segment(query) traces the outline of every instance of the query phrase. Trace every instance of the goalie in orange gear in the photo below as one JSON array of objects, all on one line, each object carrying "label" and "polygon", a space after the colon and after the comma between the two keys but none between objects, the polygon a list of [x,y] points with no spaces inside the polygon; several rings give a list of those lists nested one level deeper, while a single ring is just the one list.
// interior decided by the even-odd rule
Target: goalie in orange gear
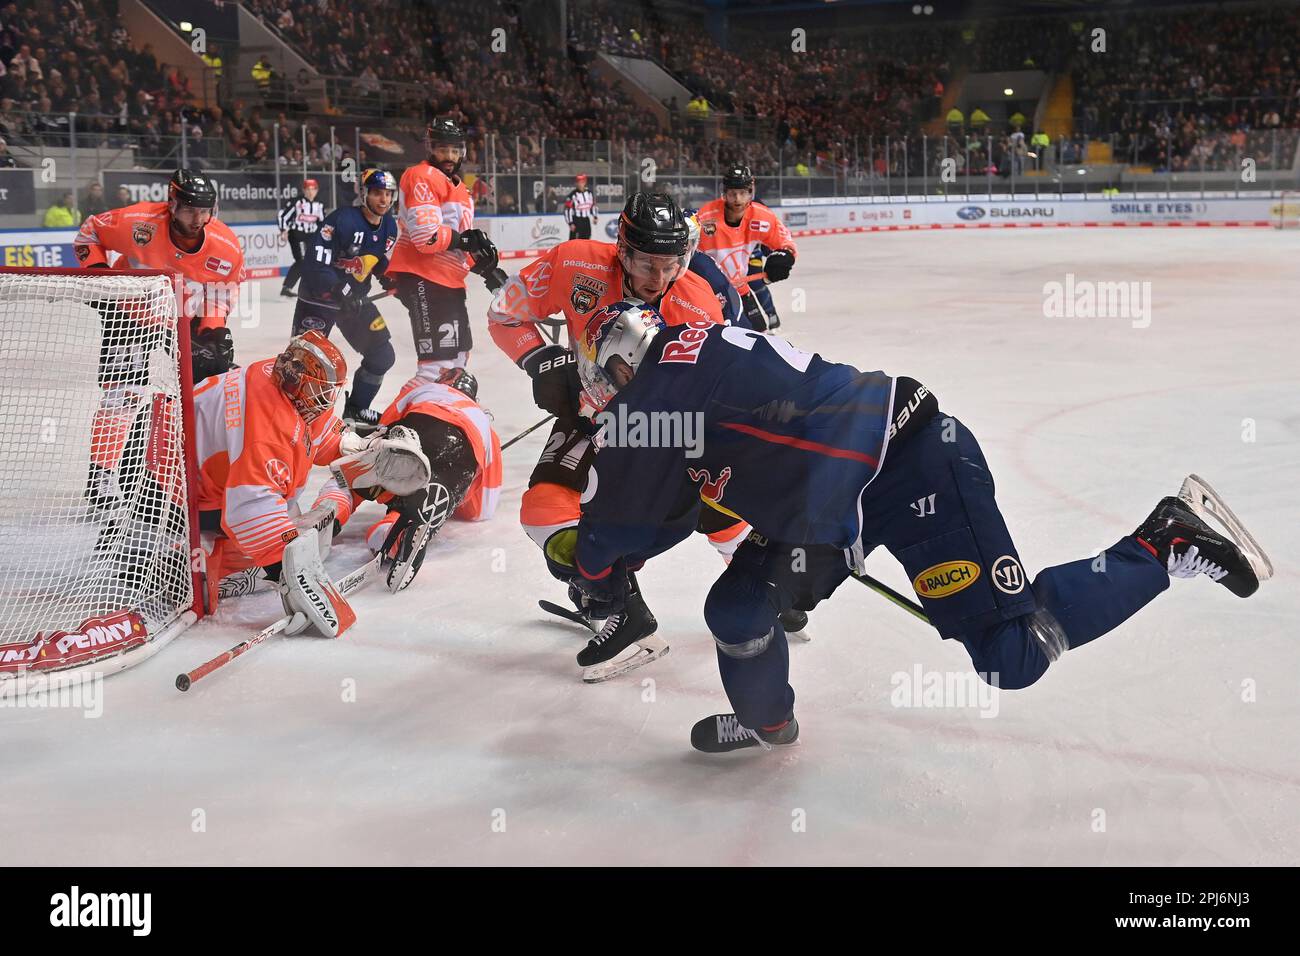
[{"label": "goalie in orange gear", "polygon": [[[313,464],[367,461],[380,482],[399,473],[427,481],[427,464],[399,438],[364,439],[345,427],[333,410],[348,371],[340,350],[317,330],[293,338],[281,354],[207,380],[195,391],[195,436],[199,466],[197,501],[207,560],[211,601],[252,592],[263,577],[277,583],[288,614],[298,612],[321,633],[336,637],[356,619],[323,570],[323,560],[332,537],[333,507],[301,513],[300,502]],[[412,482],[403,480],[396,485],[408,491]]]}]

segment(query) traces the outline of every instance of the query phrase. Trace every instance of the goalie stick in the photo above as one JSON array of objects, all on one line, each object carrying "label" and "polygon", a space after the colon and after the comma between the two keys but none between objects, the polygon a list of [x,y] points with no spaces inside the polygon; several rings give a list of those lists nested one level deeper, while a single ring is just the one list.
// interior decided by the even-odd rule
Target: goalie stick
[{"label": "goalie stick", "polygon": [[[274,636],[284,631],[292,625],[301,623],[298,619],[304,617],[300,612],[293,615],[286,615],[267,627],[253,637],[246,640],[190,671],[177,675],[175,685],[181,692],[188,691],[194,682],[204,677]],[[340,580],[337,585],[339,591],[345,598],[360,590],[376,576],[380,568],[381,555],[375,555],[372,559]]]}]

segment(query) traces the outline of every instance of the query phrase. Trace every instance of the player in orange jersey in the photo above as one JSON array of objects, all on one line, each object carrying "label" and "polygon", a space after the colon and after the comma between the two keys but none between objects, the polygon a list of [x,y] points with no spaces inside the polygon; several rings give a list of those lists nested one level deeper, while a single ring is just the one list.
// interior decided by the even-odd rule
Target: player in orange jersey
[{"label": "player in orange jersey", "polygon": [[[753,327],[760,332],[781,325],[767,283],[783,280],[789,276],[797,253],[796,246],[784,222],[766,206],[754,200],[754,177],[748,166],[736,163],[723,174],[723,196],[704,205],[696,214],[701,228],[700,250],[712,258],[740,292],[746,315]],[[749,278],[764,272],[765,277]]]},{"label": "player in orange jersey", "polygon": [[[564,313],[571,343],[580,343],[588,323],[610,306],[631,298],[653,306],[669,325],[706,321],[723,324],[722,306],[707,280],[687,270],[691,252],[690,228],[672,198],[661,193],[636,193],[628,199],[619,220],[617,244],[575,239],[558,244],[508,281],[494,299],[489,312],[489,331],[499,347],[533,378],[534,401],[557,419],[521,504],[521,521],[527,534],[543,549],[553,574],[562,581],[574,566],[572,557],[581,510],[580,500],[595,454],[590,420],[584,416],[574,354],[563,346],[548,343],[536,325],[556,312]],[[746,525],[721,512],[703,511],[700,528],[722,554],[729,554],[742,540]]]},{"label": "player in orange jersey", "polygon": [[428,483],[428,466],[413,435],[400,433],[365,440],[343,426],[333,409],[346,375],[346,363],[340,351],[318,330],[291,339],[283,354],[208,379],[196,389],[194,400],[195,440],[198,462],[196,497],[213,601],[250,592],[263,576],[276,582],[288,613],[298,612],[323,635],[337,636],[356,618],[323,570],[323,559],[332,536],[333,508],[321,508],[302,514],[299,503],[313,464],[345,464],[370,478],[404,493]]},{"label": "player in orange jersey", "polygon": [[502,281],[497,250],[482,230],[472,228],[475,203],[458,173],[465,154],[464,130],[451,118],[436,118],[426,130],[427,160],[405,170],[399,184],[401,203],[398,240],[385,274],[395,283],[395,294],[409,312],[419,365],[464,367],[473,343],[466,303],[466,275],[472,271],[489,279],[489,283]]},{"label": "player in orange jersey", "polygon": [[404,497],[386,493],[357,492],[345,486],[336,474],[318,494],[316,505],[332,501],[339,524],[345,523],[364,497],[387,505],[387,514],[367,530],[366,537],[372,551],[385,552],[393,561],[386,580],[394,593],[408,586],[421,566],[428,543],[451,515],[466,522],[491,519],[499,501],[502,476],[500,441],[486,412],[477,403],[478,383],[474,376],[462,367],[441,368],[433,381],[418,377],[407,383],[381,416],[382,426],[405,426],[419,436],[420,446],[430,462],[431,478],[428,486]]},{"label": "player in orange jersey", "polygon": [[[243,254],[239,242],[228,226],[216,219],[217,189],[211,178],[193,169],[179,169],[172,175],[167,202],[141,202],[86,218],[74,240],[74,252],[83,267],[157,269],[179,272],[183,278],[182,315],[191,318],[191,350],[194,382],[227,370],[233,365],[234,353],[226,318],[238,300],[239,286],[245,279]],[[139,364],[137,355],[104,355],[100,363],[107,368],[129,369]],[[132,320],[106,315],[105,322]],[[110,252],[119,256],[114,264],[109,262]]]}]

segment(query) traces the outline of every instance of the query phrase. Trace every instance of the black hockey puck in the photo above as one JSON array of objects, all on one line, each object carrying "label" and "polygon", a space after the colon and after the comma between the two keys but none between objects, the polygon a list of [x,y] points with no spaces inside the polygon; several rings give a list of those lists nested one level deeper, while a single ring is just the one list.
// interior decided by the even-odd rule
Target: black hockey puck
[{"label": "black hockey puck", "polygon": [[175,681],[175,685],[177,689],[183,692],[187,691],[191,685],[191,681],[188,674],[183,673],[178,675]]}]

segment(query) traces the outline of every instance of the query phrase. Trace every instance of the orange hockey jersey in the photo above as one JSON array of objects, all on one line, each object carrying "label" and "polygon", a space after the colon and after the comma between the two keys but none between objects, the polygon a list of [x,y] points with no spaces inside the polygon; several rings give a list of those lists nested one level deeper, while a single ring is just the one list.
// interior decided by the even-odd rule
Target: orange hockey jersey
[{"label": "orange hockey jersey", "polygon": [[[489,330],[496,344],[516,363],[534,349],[549,344],[535,325],[559,311],[566,317],[570,342],[576,342],[593,312],[629,297],[624,290],[624,274],[614,244],[592,240],[570,240],[556,245],[509,280],[498,292],[489,309]],[[719,300],[706,280],[688,271],[670,285],[657,307],[668,325],[705,320],[720,324],[724,321]]]},{"label": "orange hockey jersey", "polygon": [[466,252],[449,248],[453,231],[462,232],[473,227],[474,203],[463,181],[453,182],[439,169],[426,161],[405,170],[399,184],[400,199],[399,234],[386,274],[411,273],[446,287],[464,288],[473,260]]},{"label": "orange hockey jersey", "polygon": [[793,238],[783,221],[769,207],[757,202],[751,202],[736,227],[726,224],[724,203],[721,198],[705,203],[696,214],[701,230],[698,248],[714,261],[742,295],[750,291],[746,278],[749,271],[749,261],[761,247],[769,251],[784,249],[798,255]]},{"label": "orange hockey jersey", "polygon": [[197,501],[199,511],[221,510],[221,527],[243,553],[260,567],[280,561],[284,547],[296,534],[289,507],[303,491],[313,464],[327,464],[339,457],[339,440],[345,426],[334,414],[319,417],[310,428],[270,376],[275,359],[267,359],[207,379],[196,388],[194,398],[195,437],[199,467]]},{"label": "orange hockey jersey", "polygon": [[[460,391],[438,382],[421,381],[418,377],[407,382],[381,417],[381,425],[393,425],[410,413],[422,414],[447,422],[463,431],[471,445],[478,466],[477,473],[453,517],[467,521],[487,520],[493,516],[499,502],[502,482],[501,444],[487,415],[476,402]],[[333,474],[316,498],[315,506],[331,500],[336,506],[335,517],[345,524],[363,499],[340,484]],[[379,550],[397,516],[395,512],[390,512],[367,530],[367,540],[373,550]],[[384,492],[375,499],[385,504],[393,497]]]},{"label": "orange hockey jersey", "polygon": [[[237,301],[239,285],[245,280],[244,258],[238,239],[226,224],[213,219],[204,227],[204,240],[195,252],[184,252],[173,243],[169,233],[169,211],[167,202],[143,202],[87,217],[74,240],[74,252],[82,267],[87,268],[102,264],[123,268],[168,270],[180,273],[184,281],[183,314],[188,317],[200,317],[200,329],[221,327]],[[116,263],[109,263],[109,253],[117,253]]]}]

